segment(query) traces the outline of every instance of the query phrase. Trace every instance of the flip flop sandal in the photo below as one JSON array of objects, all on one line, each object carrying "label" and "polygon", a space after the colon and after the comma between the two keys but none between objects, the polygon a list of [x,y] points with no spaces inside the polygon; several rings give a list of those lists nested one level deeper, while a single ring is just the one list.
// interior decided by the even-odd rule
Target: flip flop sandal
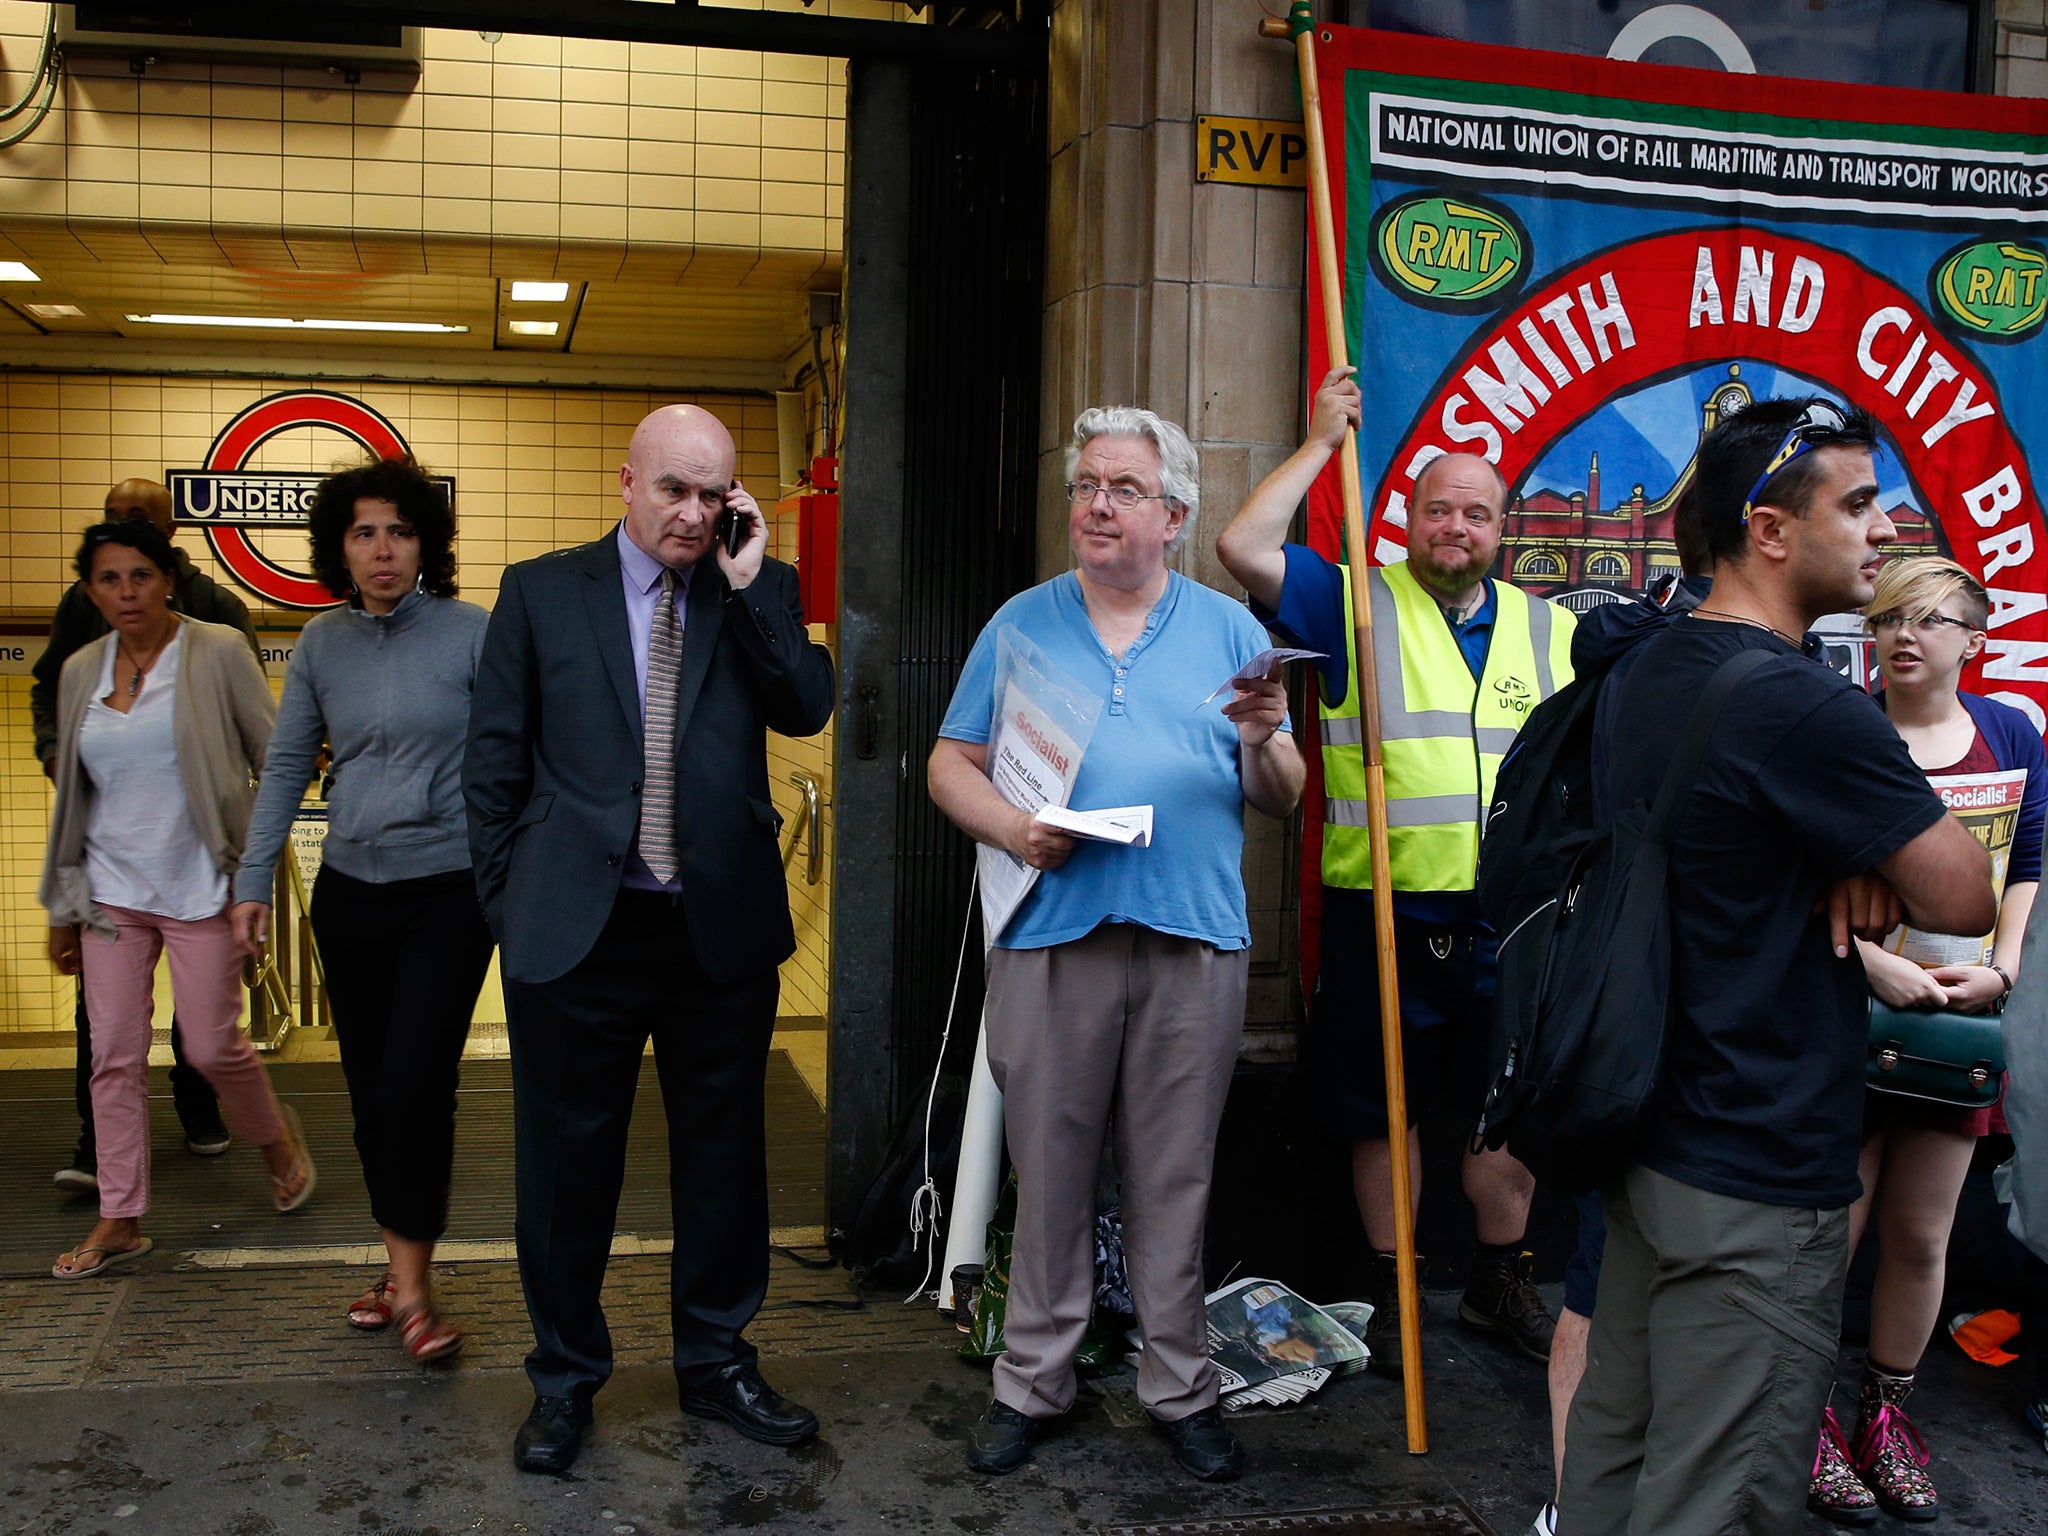
[{"label": "flip flop sandal", "polygon": [[[312,1196],[317,1183],[317,1170],[305,1143],[300,1118],[295,1108],[280,1104],[279,1113],[289,1132],[297,1150],[292,1164],[285,1177],[269,1176],[274,1190],[274,1203],[276,1211],[281,1214],[297,1210]],[[293,1184],[303,1176],[303,1181],[296,1194],[290,1193]]]},{"label": "flip flop sandal", "polygon": [[380,1331],[392,1322],[394,1288],[391,1275],[388,1271],[385,1276],[347,1309],[346,1320],[349,1326],[360,1331]]},{"label": "flip flop sandal", "polygon": [[458,1352],[465,1340],[461,1327],[442,1317],[432,1305],[428,1304],[399,1314],[397,1318],[403,1347],[414,1360],[425,1363],[448,1359]]},{"label": "flip flop sandal", "polygon": [[60,1263],[51,1267],[53,1277],[65,1280],[75,1280],[87,1278],[115,1266],[140,1259],[153,1249],[153,1240],[144,1236],[133,1249],[113,1250],[100,1245],[83,1246],[71,1251],[74,1262],[88,1254],[101,1254],[100,1261],[88,1268],[66,1268]]}]

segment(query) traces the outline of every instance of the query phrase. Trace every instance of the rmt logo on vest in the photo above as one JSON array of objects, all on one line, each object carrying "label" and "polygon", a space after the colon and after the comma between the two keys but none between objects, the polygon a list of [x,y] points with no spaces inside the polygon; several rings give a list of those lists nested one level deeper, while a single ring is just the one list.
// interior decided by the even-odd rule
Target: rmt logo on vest
[{"label": "rmt logo on vest", "polygon": [[1501,697],[1501,703],[1519,715],[1526,715],[1536,702],[1530,686],[1517,677],[1509,676],[1496,680],[1495,690]]}]

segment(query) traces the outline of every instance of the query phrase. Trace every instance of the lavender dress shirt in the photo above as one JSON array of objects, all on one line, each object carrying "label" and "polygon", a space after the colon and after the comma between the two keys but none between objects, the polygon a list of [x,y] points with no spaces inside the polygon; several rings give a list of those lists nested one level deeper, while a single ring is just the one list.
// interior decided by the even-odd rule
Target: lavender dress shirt
[{"label": "lavender dress shirt", "polygon": [[[639,547],[628,534],[622,518],[616,534],[629,637],[644,728],[648,669],[648,651],[654,614],[658,602],[661,575],[666,567]],[[680,894],[680,877],[665,884],[656,878],[639,853],[636,837],[625,861],[621,882],[623,888]],[[687,626],[687,596],[694,567],[679,568],[674,600],[679,628]]]}]

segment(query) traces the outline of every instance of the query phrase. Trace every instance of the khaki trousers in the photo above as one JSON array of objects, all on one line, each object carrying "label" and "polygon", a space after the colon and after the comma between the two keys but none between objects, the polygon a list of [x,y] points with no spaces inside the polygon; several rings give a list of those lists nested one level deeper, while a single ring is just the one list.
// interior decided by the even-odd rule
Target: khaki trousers
[{"label": "khaki trousers", "polygon": [[1636,1165],[1602,1192],[1608,1236],[1582,1381],[1568,1419],[1559,1536],[1757,1536],[1800,1529],[1820,1417],[1835,1368],[1847,1250],[1847,1211],[1775,1206],[1709,1193]]},{"label": "khaki trousers", "polygon": [[1114,1107],[1127,1267],[1144,1349],[1138,1397],[1157,1418],[1171,1421],[1216,1404],[1218,1379],[1209,1358],[1201,1255],[1216,1136],[1241,1038],[1249,955],[1127,924],[1105,923],[1084,938],[1044,949],[991,951],[987,1010],[988,1057],[994,1079],[1003,1090],[1007,1143],[1019,1176],[1019,1204],[1005,1325],[1006,1351],[994,1366],[994,1397],[1027,1416],[1044,1419],[1067,1411],[1077,1394],[1074,1361],[1090,1316],[1094,1291],[1093,1217],[1100,1153]]}]

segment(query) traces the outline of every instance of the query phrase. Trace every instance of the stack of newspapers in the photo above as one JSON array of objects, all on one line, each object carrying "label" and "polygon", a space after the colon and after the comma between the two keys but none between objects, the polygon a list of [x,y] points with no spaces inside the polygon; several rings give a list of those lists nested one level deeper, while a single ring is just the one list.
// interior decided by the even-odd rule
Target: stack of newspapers
[{"label": "stack of newspapers", "polygon": [[1278,1282],[1255,1278],[1236,1281],[1206,1298],[1212,1356],[1221,1377],[1222,1405],[1230,1412],[1260,1405],[1283,1406],[1299,1402],[1333,1378],[1363,1368],[1369,1355],[1361,1337],[1371,1307],[1363,1303],[1342,1303],[1325,1310]]}]

